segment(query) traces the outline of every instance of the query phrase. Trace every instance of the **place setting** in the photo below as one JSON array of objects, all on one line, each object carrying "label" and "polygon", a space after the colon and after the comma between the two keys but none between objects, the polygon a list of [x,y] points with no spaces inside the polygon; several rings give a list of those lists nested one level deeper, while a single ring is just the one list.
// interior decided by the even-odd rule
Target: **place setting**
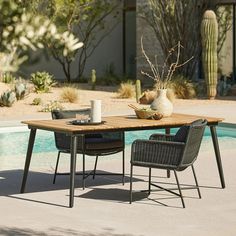
[{"label": "place setting", "polygon": [[76,114],[76,119],[68,122],[69,124],[74,125],[100,125],[106,123],[106,121],[102,121],[101,116],[101,100],[92,100],[90,101],[91,105],[91,109],[90,114]]}]

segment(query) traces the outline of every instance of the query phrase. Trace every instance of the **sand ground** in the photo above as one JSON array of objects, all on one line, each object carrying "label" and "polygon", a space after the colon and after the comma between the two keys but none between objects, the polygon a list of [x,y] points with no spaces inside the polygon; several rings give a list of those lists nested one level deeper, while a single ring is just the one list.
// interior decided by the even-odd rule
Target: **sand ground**
[{"label": "sand ground", "polygon": [[[236,151],[236,146],[224,146],[220,145],[226,184],[226,188],[222,189],[220,183],[212,146],[210,145],[208,150],[201,150],[195,166],[199,183],[201,187],[202,199],[198,199],[196,190],[184,190],[186,208],[182,209],[180,199],[165,192],[153,192],[149,197],[144,193],[134,193],[135,201],[132,205],[128,204],[129,191],[129,170],[130,146],[126,147],[126,185],[122,185],[119,177],[110,176],[104,177],[88,178],[85,191],[81,187],[81,177],[76,176],[75,204],[73,209],[68,208],[68,193],[69,180],[68,176],[59,176],[55,185],[52,184],[54,163],[56,162],[56,153],[49,153],[33,154],[33,160],[35,164],[31,166],[25,194],[19,194],[23,171],[24,155],[14,157],[19,164],[13,168],[7,168],[8,157],[3,157],[4,161],[0,168],[0,210],[1,214],[0,229],[0,235],[9,236],[29,236],[33,235],[40,236],[136,236],[200,236],[236,236],[236,203],[235,198],[236,194],[235,171],[236,161],[235,157]],[[174,111],[185,113],[221,117],[230,123],[236,123],[236,100],[217,100],[211,101],[203,100],[176,100],[174,104]],[[114,91],[104,91],[105,87],[103,91],[94,91],[80,90],[80,101],[76,104],[62,104],[69,108],[89,107],[89,99],[102,99],[104,115],[121,114],[130,114],[134,112],[127,106],[130,102],[135,104],[135,99],[117,99]],[[1,126],[18,125],[22,119],[33,119],[50,118],[50,114],[38,112],[36,108],[28,104],[32,101],[33,94],[26,99],[18,102],[11,108],[0,108],[0,114]],[[98,164],[99,171],[120,171],[121,167],[120,153],[111,157],[101,158]],[[143,168],[135,168],[134,190],[147,189],[147,170]],[[157,170],[154,173],[154,181],[168,182],[170,187],[174,182],[173,174],[168,180],[165,172]],[[181,183],[189,185],[193,183],[192,173],[188,170],[179,174]],[[60,167],[60,171],[69,171],[69,158],[65,155]],[[59,96],[59,90],[55,89],[48,95],[48,100],[53,99]],[[87,159],[87,169],[92,169],[94,159]],[[45,161],[45,165],[38,167],[37,162],[38,158]],[[77,160],[79,170],[81,170],[81,156]],[[53,164],[47,163],[49,158]]]},{"label": "sand ground", "polygon": [[[133,110],[127,106],[130,104],[142,107],[146,105],[137,105],[135,98],[127,99],[122,99],[117,97],[117,87],[99,87],[94,91],[90,90],[87,84],[79,84],[79,100],[75,103],[66,103],[61,100],[60,96],[61,92],[61,88],[52,88],[50,93],[37,94],[32,92],[23,100],[15,102],[12,107],[0,107],[0,114],[1,126],[5,126],[19,124],[21,120],[28,119],[50,119],[51,117],[50,113],[44,112],[39,112],[42,108],[42,106],[36,106],[30,105],[35,97],[40,97],[45,105],[46,104],[51,101],[60,101],[64,109],[76,109],[85,108],[90,106],[90,100],[95,99],[102,99],[102,111],[103,115],[134,114]],[[179,113],[214,116],[217,117],[224,118],[224,122],[232,123],[236,123],[236,112],[234,112],[236,105],[236,97],[227,97],[213,100],[203,99],[174,99],[174,112]],[[8,88],[6,84],[0,82],[0,94]]]}]

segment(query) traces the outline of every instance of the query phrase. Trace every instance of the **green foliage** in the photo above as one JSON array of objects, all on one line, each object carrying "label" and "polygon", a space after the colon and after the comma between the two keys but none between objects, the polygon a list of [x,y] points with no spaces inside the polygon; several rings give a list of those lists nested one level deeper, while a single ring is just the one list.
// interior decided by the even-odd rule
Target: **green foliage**
[{"label": "green foliage", "polygon": [[118,97],[121,98],[130,98],[134,97],[135,93],[135,87],[132,81],[129,81],[121,83],[119,88],[118,91]]},{"label": "green foliage", "polygon": [[11,73],[4,73],[1,79],[2,82],[8,84],[14,83],[16,79]]},{"label": "green foliage", "polygon": [[109,86],[118,85],[122,82],[121,78],[119,78],[118,76],[106,75],[102,76],[104,77],[99,78],[97,84],[102,85]]},{"label": "green foliage", "polygon": [[1,95],[0,100],[0,105],[3,106],[11,107],[15,101],[16,99],[16,97],[15,92],[11,91],[6,91]]},{"label": "green foliage", "polygon": [[99,78],[97,81],[97,84],[109,86],[112,85],[120,85],[121,82],[125,82],[129,79],[126,76],[120,77],[115,73],[115,67],[113,63],[110,63],[110,64],[106,66],[104,76]]},{"label": "green foliage", "polygon": [[15,84],[15,92],[17,100],[20,100],[24,98],[26,93],[26,85],[24,83],[18,82]]},{"label": "green foliage", "polygon": [[49,103],[45,104],[41,110],[41,112],[50,112],[54,110],[63,110],[63,107],[59,101],[50,101]]},{"label": "green foliage", "polygon": [[32,105],[33,105],[37,106],[42,104],[42,99],[38,97],[37,97],[35,98],[34,98],[31,104]]},{"label": "green foliage", "polygon": [[1,14],[0,19],[0,36],[1,42],[0,47],[0,51],[6,54],[0,60],[1,71],[16,71],[19,65],[27,59],[26,51],[30,49],[35,50],[39,48],[51,48],[52,44],[63,56],[67,56],[84,45],[69,31],[64,31],[60,33],[55,25],[47,16],[39,15],[40,11],[32,15],[32,11],[28,11],[27,7],[31,8],[30,4],[26,1],[12,0],[11,1],[5,0],[0,0],[0,10]]},{"label": "green foliage", "polygon": [[202,48],[202,60],[204,71],[204,76],[206,81],[207,89],[207,94],[209,98],[210,99],[214,99],[217,93],[216,86],[217,88],[217,76],[218,64],[217,53],[218,31],[218,25],[215,13],[211,10],[207,10],[204,14],[201,26]]},{"label": "green foliage", "polygon": [[190,99],[196,97],[196,90],[194,84],[189,80],[183,76],[179,75],[178,76],[174,76],[172,80],[170,82],[169,86],[173,91],[176,97],[179,98],[186,99]]},{"label": "green foliage", "polygon": [[38,72],[31,74],[31,81],[34,85],[35,91],[38,93],[45,93],[49,92],[53,84],[55,83],[53,79],[53,76],[49,74],[50,73],[43,71],[45,72]]},{"label": "green foliage", "polygon": [[[36,2],[32,0],[29,0],[35,4],[29,4],[27,0],[23,1],[23,6],[31,12],[39,12],[51,19],[51,20],[57,27],[60,32],[68,31],[79,37],[84,44],[84,47],[80,50],[78,66],[79,71],[76,77],[78,80],[82,76],[87,60],[102,41],[115,27],[119,21],[118,14],[118,8],[121,7],[121,1],[99,0],[58,0],[40,1]],[[75,52],[64,56],[55,44],[51,44],[49,49],[53,56],[61,65],[66,77],[69,83],[71,80],[71,65],[78,51],[73,51]],[[112,20],[107,20],[108,17],[112,17]]]}]

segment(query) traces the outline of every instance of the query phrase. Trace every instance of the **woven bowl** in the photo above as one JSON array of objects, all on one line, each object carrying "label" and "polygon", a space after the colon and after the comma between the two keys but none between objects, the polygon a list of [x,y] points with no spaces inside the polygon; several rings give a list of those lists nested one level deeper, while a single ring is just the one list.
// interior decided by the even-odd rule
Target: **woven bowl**
[{"label": "woven bowl", "polygon": [[145,110],[141,109],[143,110],[136,109],[135,111],[137,118],[142,119],[149,119],[151,118],[156,114],[158,113],[154,110]]}]

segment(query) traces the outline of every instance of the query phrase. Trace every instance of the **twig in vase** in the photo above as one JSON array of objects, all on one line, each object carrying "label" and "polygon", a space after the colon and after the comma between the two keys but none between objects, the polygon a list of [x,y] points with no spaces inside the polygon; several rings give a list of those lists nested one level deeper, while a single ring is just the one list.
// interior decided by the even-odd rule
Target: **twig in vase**
[{"label": "twig in vase", "polygon": [[[169,86],[168,85],[171,80],[173,75],[177,68],[179,68],[183,66],[193,59],[193,57],[192,57],[180,64],[179,63],[181,50],[181,46],[180,42],[169,50],[169,53],[165,59],[163,66],[161,68],[161,74],[159,68],[159,67],[157,63],[157,57],[155,54],[155,63],[153,64],[150,59],[146,53],[144,48],[143,45],[143,37],[141,37],[141,51],[149,65],[152,72],[152,75],[146,72],[142,71],[140,73],[154,80],[156,83],[155,87],[158,89],[165,89]],[[166,71],[167,65],[170,58],[176,50],[177,47],[177,54],[176,61],[170,64],[169,68],[166,73]]]}]

